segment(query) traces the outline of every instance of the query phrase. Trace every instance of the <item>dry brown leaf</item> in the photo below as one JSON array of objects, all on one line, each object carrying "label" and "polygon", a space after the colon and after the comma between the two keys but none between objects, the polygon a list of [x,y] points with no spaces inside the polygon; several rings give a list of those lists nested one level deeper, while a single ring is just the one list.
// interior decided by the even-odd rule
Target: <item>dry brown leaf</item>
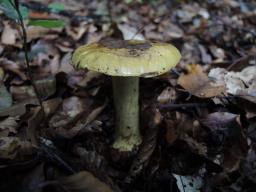
[{"label": "dry brown leaf", "polygon": [[10,94],[2,81],[0,79],[0,109],[2,110],[11,106],[13,102],[11,94]]},{"label": "dry brown leaf", "polygon": [[10,71],[18,75],[22,80],[26,80],[27,78],[25,74],[23,74],[25,73],[21,71],[21,66],[20,66],[16,63],[13,61],[9,60],[5,58],[0,58],[0,66],[6,71],[4,72]]},{"label": "dry brown leaf", "polygon": [[86,117],[91,109],[92,100],[88,99],[81,98],[73,96],[64,100],[62,106],[52,117],[49,123],[51,127],[56,129],[52,129],[53,133],[57,133],[63,135],[71,129],[73,129],[74,124],[78,121],[78,119],[85,115],[87,115],[84,117]]},{"label": "dry brown leaf", "polygon": [[1,42],[6,45],[14,45],[16,44],[16,40],[18,35],[18,31],[17,30],[12,28],[8,22],[4,22],[4,24],[5,26],[1,36]]},{"label": "dry brown leaf", "polygon": [[236,95],[254,103],[256,103],[256,67],[254,66],[248,66],[239,72],[229,71],[225,69],[221,68],[215,68],[210,71],[208,75],[209,77],[214,79],[217,83],[224,85],[226,88],[226,92],[231,94]]},{"label": "dry brown leaf", "polygon": [[39,105],[38,99],[34,97],[32,98],[30,98],[22,101],[22,102],[15,104],[8,108],[1,110],[0,111],[0,117],[9,116],[13,117],[18,116],[24,115],[26,112],[27,111],[26,108],[27,105]]},{"label": "dry brown leaf", "polygon": [[56,133],[59,135],[60,135],[65,138],[72,138],[81,132],[86,131],[91,129],[90,125],[95,119],[103,110],[106,107],[107,103],[106,101],[105,104],[96,108],[91,111],[83,111],[84,115],[81,116],[79,121],[70,129],[64,128],[65,129],[61,128],[56,129]]},{"label": "dry brown leaf", "polygon": [[21,143],[19,139],[16,137],[1,137],[0,140],[0,159],[13,159],[15,158],[17,154],[17,150],[21,147]]},{"label": "dry brown leaf", "polygon": [[21,86],[23,85],[19,85],[17,86],[11,86],[10,89],[11,95],[12,95],[14,100],[17,101],[23,101],[23,100],[31,97],[35,97],[36,95],[32,86],[31,85],[27,85]]},{"label": "dry brown leaf", "polygon": [[34,145],[37,146],[38,142],[38,134],[40,125],[44,119],[44,114],[42,109],[40,108],[42,107],[37,107],[33,109],[32,110],[33,115],[28,119],[28,126],[26,130],[27,135],[27,139]]},{"label": "dry brown leaf", "polygon": [[71,39],[75,39],[73,40],[78,41],[85,33],[88,29],[88,23],[86,22],[80,22],[78,27],[75,27],[67,25],[65,29],[66,29],[67,34],[73,38]]},{"label": "dry brown leaf", "polygon": [[179,77],[178,82],[179,86],[180,85],[189,92],[193,95],[194,95],[201,98],[210,98],[219,95],[223,92],[224,92],[224,86],[220,85],[215,85],[211,82],[206,74],[205,72],[204,74],[202,67],[199,65],[193,64],[188,66],[188,74],[183,74]]},{"label": "dry brown leaf", "polygon": [[5,131],[3,130],[8,130],[8,134],[11,133],[17,133],[18,123],[16,122],[18,119],[14,117],[7,117],[7,118],[1,121],[0,124],[0,132]]},{"label": "dry brown leaf", "polygon": [[222,166],[226,169],[224,170],[229,171],[231,172],[237,170],[241,161],[245,156],[247,153],[248,148],[246,139],[242,129],[240,121],[240,117],[239,115],[226,112],[216,112],[208,115],[205,119],[201,120],[201,122],[204,126],[208,127],[211,131],[212,137],[220,139],[219,143],[222,143],[223,153]]},{"label": "dry brown leaf", "polygon": [[60,98],[54,98],[43,102],[44,112],[45,110],[45,115],[48,116],[52,115],[57,109],[61,103],[62,101],[62,99]]},{"label": "dry brown leaf", "polygon": [[28,26],[26,30],[27,34],[27,39],[28,37],[27,41],[29,42],[35,39],[44,37],[50,30],[50,29],[42,27],[36,26]]},{"label": "dry brown leaf", "polygon": [[83,79],[77,83],[78,85],[82,87],[86,87],[88,83],[92,80],[101,76],[103,74],[95,71],[88,71],[85,76],[84,79]]},{"label": "dry brown leaf", "polygon": [[157,98],[157,101],[161,103],[167,103],[175,100],[177,96],[176,93],[175,89],[174,89],[171,87],[166,87]]},{"label": "dry brown leaf", "polygon": [[56,73],[60,72],[64,72],[68,74],[72,73],[73,71],[74,73],[74,68],[71,63],[71,54],[72,56],[71,52],[69,52],[65,54],[62,58],[60,62],[60,66],[59,67],[56,71],[57,71]]},{"label": "dry brown leaf", "polygon": [[175,142],[178,137],[178,134],[176,129],[177,125],[178,124],[174,121],[170,120],[165,120],[166,128],[166,132],[165,137],[168,144],[171,145]]},{"label": "dry brown leaf", "polygon": [[106,184],[101,181],[92,174],[89,172],[86,171],[82,171],[80,172],[65,178],[61,179],[60,182],[65,189],[66,189],[70,192],[113,192],[113,190]]}]

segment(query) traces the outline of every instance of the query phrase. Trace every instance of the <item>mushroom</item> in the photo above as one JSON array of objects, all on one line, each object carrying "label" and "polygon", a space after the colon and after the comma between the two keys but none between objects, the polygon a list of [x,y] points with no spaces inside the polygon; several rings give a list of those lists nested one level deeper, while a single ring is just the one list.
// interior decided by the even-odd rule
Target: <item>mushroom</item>
[{"label": "mushroom", "polygon": [[72,62],[75,67],[84,69],[85,68],[112,76],[113,93],[115,109],[115,140],[112,147],[120,151],[131,151],[141,143],[141,137],[139,129],[139,77],[154,77],[167,72],[179,62],[181,56],[179,51],[173,46],[169,44],[157,42],[153,43],[141,40],[115,40],[104,40],[100,42],[81,46],[76,49],[72,57]]}]

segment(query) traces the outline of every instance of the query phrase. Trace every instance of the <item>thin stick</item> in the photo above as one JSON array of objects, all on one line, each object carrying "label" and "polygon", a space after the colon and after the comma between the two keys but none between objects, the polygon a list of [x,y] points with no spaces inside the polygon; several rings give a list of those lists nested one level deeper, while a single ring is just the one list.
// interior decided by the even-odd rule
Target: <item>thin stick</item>
[{"label": "thin stick", "polygon": [[168,109],[172,108],[173,109],[186,108],[201,107],[208,107],[209,105],[205,103],[183,103],[181,104],[165,104],[159,105],[159,108],[162,109]]},{"label": "thin stick", "polygon": [[9,0],[10,4],[13,6],[16,11],[18,15],[19,23],[21,27],[22,31],[23,44],[23,48],[25,56],[25,62],[27,69],[28,75],[30,79],[32,86],[35,92],[36,96],[43,111],[44,114],[44,109],[43,107],[41,98],[35,83],[33,80],[33,78],[31,68],[29,64],[28,54],[27,39],[27,35],[25,27],[23,20],[23,18],[19,9],[19,4],[18,0],[15,0],[13,4],[12,0]]}]

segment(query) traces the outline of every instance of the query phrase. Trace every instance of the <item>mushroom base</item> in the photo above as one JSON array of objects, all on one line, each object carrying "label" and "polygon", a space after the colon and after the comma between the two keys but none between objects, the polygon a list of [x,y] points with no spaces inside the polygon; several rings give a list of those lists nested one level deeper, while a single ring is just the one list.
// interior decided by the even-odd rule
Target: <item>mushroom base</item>
[{"label": "mushroom base", "polygon": [[134,147],[139,145],[141,142],[141,138],[139,128],[139,77],[112,77],[113,89],[114,100],[115,110],[115,140],[112,147],[120,151],[132,151]]}]

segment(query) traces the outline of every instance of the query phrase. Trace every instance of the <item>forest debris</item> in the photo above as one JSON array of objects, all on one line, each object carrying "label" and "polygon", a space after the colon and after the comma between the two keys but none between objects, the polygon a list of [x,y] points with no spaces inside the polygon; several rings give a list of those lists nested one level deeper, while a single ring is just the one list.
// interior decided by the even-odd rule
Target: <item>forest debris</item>
[{"label": "forest debris", "polygon": [[8,108],[1,110],[0,111],[0,117],[7,116],[15,117],[16,116],[20,116],[25,114],[27,110],[26,111],[26,106],[29,105],[39,105],[38,99],[35,97],[34,97],[24,100],[23,101],[13,105]]},{"label": "forest debris", "polygon": [[101,181],[89,172],[85,171],[81,171],[68,177],[60,179],[60,182],[62,186],[63,187],[67,190],[71,192],[113,192],[113,190],[106,184]]},{"label": "forest debris", "polygon": [[44,37],[50,30],[50,29],[38,26],[30,26],[28,27],[27,28],[27,35],[28,39],[27,41],[29,42],[35,39]]},{"label": "forest debris", "polygon": [[17,30],[12,28],[8,22],[4,22],[4,24],[5,26],[1,36],[1,42],[6,45],[14,45],[16,44],[16,40],[18,36],[18,32]]},{"label": "forest debris", "polygon": [[86,87],[90,81],[103,75],[101,74],[103,73],[101,73],[94,71],[88,71],[83,79],[77,83],[79,86]]},{"label": "forest debris", "polygon": [[4,136],[2,134],[2,132],[7,130],[7,132],[6,137],[7,135],[8,137],[9,133],[17,133],[17,129],[19,125],[17,122],[18,118],[12,117],[8,117],[6,118],[0,122],[0,136]]},{"label": "forest debris", "polygon": [[172,89],[174,88],[168,86],[168,87],[165,88],[160,94],[157,98],[157,101],[161,103],[161,104],[166,103],[168,103],[174,101],[177,97],[175,89]]},{"label": "forest debris", "polygon": [[224,85],[226,88],[227,93],[228,93],[241,97],[254,103],[256,103],[256,66],[249,66],[245,68],[240,72],[235,72],[231,71],[229,72],[226,70],[222,68],[214,68],[209,72],[208,76],[213,79],[218,83]]},{"label": "forest debris", "polygon": [[242,162],[241,168],[243,171],[243,175],[244,175],[250,179],[250,180],[254,182],[255,185],[256,181],[256,170],[255,166],[256,158],[256,154],[255,150],[251,149],[248,152],[246,159]]},{"label": "forest debris", "polygon": [[[243,159],[247,152],[247,148],[248,148],[246,139],[241,126],[240,119],[239,115],[234,114],[226,112],[217,112],[209,114],[205,119],[200,120],[202,121],[201,122],[204,126],[208,127],[211,131],[211,137],[215,138],[215,141],[220,144],[220,143],[224,146],[218,146],[224,149],[222,151],[224,159],[221,162],[226,171],[230,171],[229,172],[237,170],[242,159]],[[211,144],[214,145],[214,143]]]},{"label": "forest debris", "polygon": [[188,68],[188,74],[183,74],[179,77],[178,82],[179,86],[180,85],[190,93],[198,97],[205,98],[210,98],[219,95],[223,92],[224,92],[224,86],[220,85],[217,85],[212,82],[211,82],[206,73],[204,73],[202,67],[199,65],[189,65]]},{"label": "forest debris", "polygon": [[165,123],[166,131],[165,138],[168,144],[171,145],[175,142],[178,137],[178,133],[176,129],[177,127],[177,122],[172,120],[167,120],[166,118]]},{"label": "forest debris", "polygon": [[118,27],[121,31],[123,35],[124,40],[128,40],[133,39],[143,40],[145,39],[143,35],[141,33],[137,33],[139,32],[139,30],[127,24],[118,24]]},{"label": "forest debris", "polygon": [[54,76],[49,76],[49,77],[42,79],[36,80],[35,83],[36,86],[40,97],[44,99],[49,97],[53,95],[56,91],[56,80]]},{"label": "forest debris", "polygon": [[[89,108],[83,112],[84,114],[79,117],[79,119],[73,127],[68,129],[69,128],[66,128],[58,127],[55,132],[57,134],[65,138],[72,138],[76,136],[78,134],[83,134],[84,132],[88,132],[92,131],[93,126],[90,126],[90,125],[95,119],[103,110],[106,106],[107,102],[101,106],[97,107],[93,109],[90,111],[88,111],[92,109]],[[97,124],[96,126],[98,126]]]},{"label": "forest debris", "polygon": [[13,73],[18,75],[22,80],[26,80],[27,78],[23,71],[21,70],[21,66],[18,65],[17,62],[15,62],[6,58],[0,58],[0,65],[5,71],[6,72],[13,72]]},{"label": "forest debris", "polygon": [[62,99],[57,97],[58,98],[54,98],[46,101],[43,101],[43,104],[45,115],[48,116],[52,115],[57,109],[61,103],[62,101]]},{"label": "forest debris", "polygon": [[35,146],[39,145],[38,144],[38,134],[40,126],[41,125],[43,120],[44,120],[44,113],[41,107],[37,107],[32,110],[32,115],[28,120],[28,126],[26,130],[27,135],[27,139]]},{"label": "forest debris", "polygon": [[11,94],[8,92],[3,82],[0,79],[0,110],[6,109],[7,108],[11,106],[13,101],[12,98]]},{"label": "forest debris", "polygon": [[13,159],[15,158],[17,154],[17,150],[21,147],[21,143],[19,139],[16,137],[0,137],[0,159]]},{"label": "forest debris", "polygon": [[67,125],[67,124],[72,122],[77,116],[83,112],[90,106],[91,102],[88,100],[82,100],[82,99],[78,97],[73,96],[69,98],[67,98],[64,100],[63,101],[61,109],[59,109],[57,113],[53,115],[53,116],[50,121],[50,126],[53,127],[62,127]]}]

